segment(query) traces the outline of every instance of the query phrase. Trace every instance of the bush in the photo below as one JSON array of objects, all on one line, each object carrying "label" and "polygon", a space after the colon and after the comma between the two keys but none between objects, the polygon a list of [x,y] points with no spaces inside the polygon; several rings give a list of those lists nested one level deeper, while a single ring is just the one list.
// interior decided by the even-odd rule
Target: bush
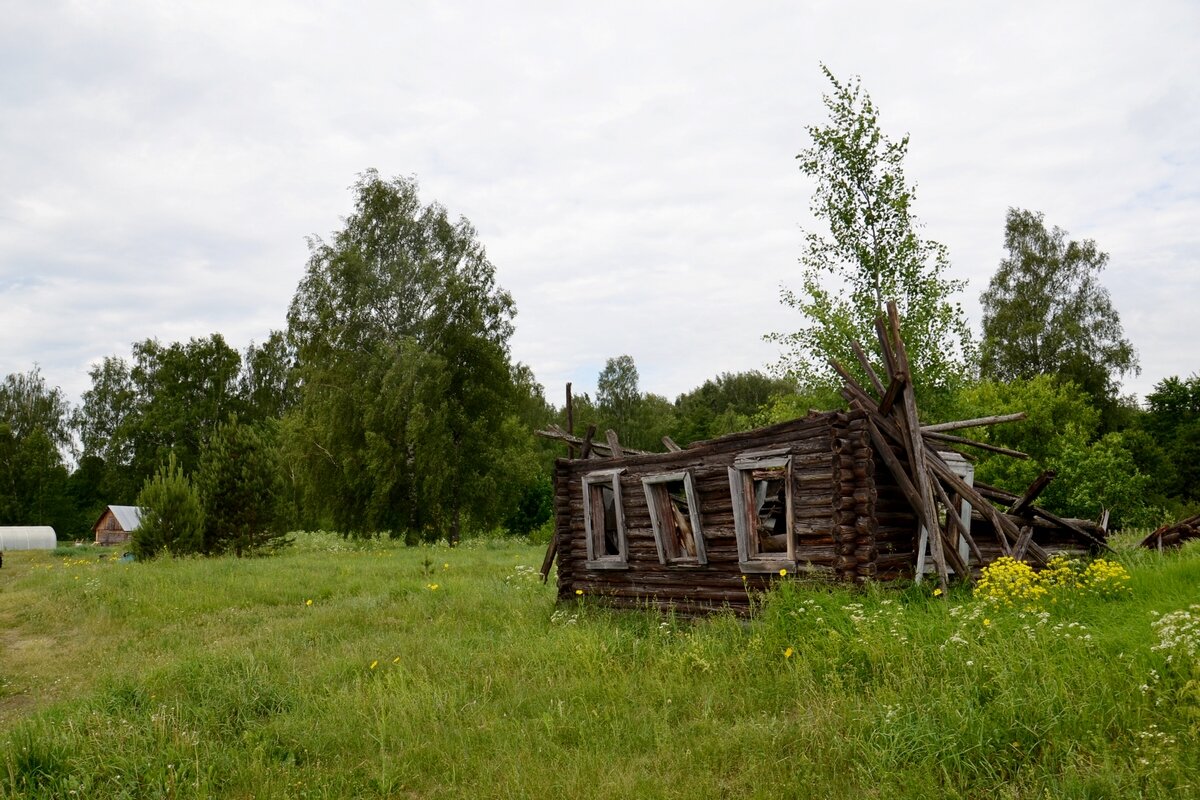
[{"label": "bush", "polygon": [[166,464],[160,466],[155,475],[147,480],[136,501],[142,509],[141,523],[131,536],[131,550],[140,559],[152,558],[164,550],[176,555],[201,552],[203,547],[203,513],[197,493],[172,454]]},{"label": "bush", "polygon": [[283,495],[278,462],[274,451],[254,427],[242,424],[234,417],[219,427],[202,454],[197,480],[205,521],[203,548],[206,553],[232,552],[239,556],[272,550],[287,543],[280,513]]}]

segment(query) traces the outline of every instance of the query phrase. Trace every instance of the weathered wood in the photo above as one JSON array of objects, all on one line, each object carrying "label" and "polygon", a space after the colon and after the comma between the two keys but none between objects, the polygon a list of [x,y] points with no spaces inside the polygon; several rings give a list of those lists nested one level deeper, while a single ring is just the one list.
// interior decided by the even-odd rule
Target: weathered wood
[{"label": "weathered wood", "polygon": [[1056,472],[1052,470],[1045,470],[1035,479],[1021,496],[1008,508],[1007,513],[1013,515],[1018,515],[1024,512],[1038,497],[1056,476]]},{"label": "weathered wood", "polygon": [[673,440],[670,436],[662,436],[662,441],[668,452],[679,452],[683,449],[677,444]]},{"label": "weathered wood", "polygon": [[922,434],[924,438],[967,446],[1000,454],[1019,459],[1029,459],[1028,454],[1020,451],[949,434],[934,432],[923,431]]},{"label": "weathered wood", "polygon": [[881,397],[885,394],[885,388],[883,383],[871,365],[867,356],[859,342],[855,340],[850,340],[851,347],[856,357],[868,378],[869,381]]},{"label": "weathered wood", "polygon": [[557,536],[551,536],[542,564],[541,569],[542,580],[543,584],[547,583],[549,574],[553,564],[557,551]]},{"label": "weathered wood", "polygon": [[906,371],[900,370],[896,374],[887,390],[883,395],[878,408],[878,412],[882,415],[887,416],[891,411],[900,393],[908,382],[908,375]]},{"label": "weathered wood", "polygon": [[941,432],[975,427],[979,427],[1024,420],[1028,417],[1024,411],[1018,413],[990,416],[971,419],[926,425],[922,426],[922,433]]},{"label": "weathered wood", "polygon": [[[896,418],[907,445],[908,459],[921,504],[916,510],[929,534],[930,549],[936,566],[941,587],[944,591],[949,588],[949,582],[946,558],[942,545],[941,529],[937,519],[923,438],[920,432],[920,423],[911,384],[906,382],[901,388]],[[893,300],[887,305],[894,342],[896,363],[899,371],[910,374],[909,363],[901,336],[898,308]]]},{"label": "weathered wood", "polygon": [[581,444],[581,451],[580,458],[584,460],[588,459],[594,446],[593,439],[596,432],[596,424],[589,424],[584,439]]},{"label": "weathered wood", "polygon": [[981,564],[983,561],[983,556],[972,534],[963,523],[959,515],[959,510],[940,483],[936,480],[933,485],[940,501],[947,510],[947,518],[950,525],[967,543],[970,551]]}]

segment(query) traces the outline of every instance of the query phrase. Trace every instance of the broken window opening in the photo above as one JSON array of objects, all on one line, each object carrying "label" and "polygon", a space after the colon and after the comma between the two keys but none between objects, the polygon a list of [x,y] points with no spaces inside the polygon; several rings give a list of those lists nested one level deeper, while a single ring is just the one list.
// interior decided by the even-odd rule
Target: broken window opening
[{"label": "broken window opening", "polygon": [[587,542],[588,568],[621,568],[627,566],[627,553],[620,485],[620,471],[606,471],[586,475],[583,479],[583,495],[585,502],[585,522]]},{"label": "broken window opening", "polygon": [[795,562],[796,548],[792,509],[791,459],[789,455],[777,453],[747,454],[739,457],[729,471],[739,558],[743,571],[765,571],[778,569]]},{"label": "broken window opening", "polygon": [[699,507],[693,479],[688,471],[646,477],[642,478],[653,528],[660,562],[664,564],[676,563],[707,564],[700,524]]}]

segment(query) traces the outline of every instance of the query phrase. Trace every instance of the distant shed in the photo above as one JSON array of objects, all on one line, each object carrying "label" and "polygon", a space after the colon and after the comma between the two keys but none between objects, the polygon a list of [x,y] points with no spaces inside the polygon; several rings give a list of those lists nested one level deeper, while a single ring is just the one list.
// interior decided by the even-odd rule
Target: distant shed
[{"label": "distant shed", "polygon": [[125,543],[129,541],[133,532],[139,527],[143,512],[142,508],[134,506],[127,506],[109,505],[101,515],[93,527],[95,538],[95,543],[99,545],[112,545]]},{"label": "distant shed", "polygon": [[6,526],[0,528],[0,551],[31,550],[53,550],[57,545],[57,539],[54,529],[49,526]]}]

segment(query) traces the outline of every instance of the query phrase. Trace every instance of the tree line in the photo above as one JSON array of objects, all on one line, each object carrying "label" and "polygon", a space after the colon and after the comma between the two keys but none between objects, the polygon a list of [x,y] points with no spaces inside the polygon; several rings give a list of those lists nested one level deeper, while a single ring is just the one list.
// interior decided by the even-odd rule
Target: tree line
[{"label": "tree line", "polygon": [[[560,450],[532,434],[552,421],[566,425],[565,409],[549,403],[530,369],[511,357],[515,309],[471,223],[420,199],[417,182],[366,171],[353,187],[354,209],[330,239],[310,238],[310,258],[287,312],[287,326],[239,353],[218,333],[184,342],[135,341],[129,355],[109,355],[88,371],[92,383],[75,409],[37,370],[7,376],[0,388],[0,524],[51,524],[66,538],[83,538],[107,504],[138,504],[148,508],[138,552],[260,553],[286,542],[285,530],[325,527],[349,536],[391,535],[414,543],[500,529],[524,534],[546,523],[551,507],[550,469]],[[828,122],[808,128],[811,144],[798,156],[801,172],[814,181],[813,213],[829,230],[807,232],[798,290],[784,289],[782,300],[802,314],[799,330],[768,336],[784,353],[772,370],[723,373],[672,400],[642,389],[633,358],[615,354],[597,377],[596,396],[576,396],[574,419],[618,432],[629,447],[655,450],[668,435],[681,445],[842,405],[830,357],[857,371],[850,341],[871,342],[874,317],[888,299],[898,300],[923,413],[932,421],[1022,410],[1029,420],[981,432],[980,438],[1030,453],[1028,462],[979,456],[979,478],[1019,491],[1044,468],[1060,474],[1044,500],[1064,514],[1089,518],[1111,508],[1118,524],[1149,524],[1200,504],[1200,376],[1160,380],[1142,406],[1120,394],[1120,379],[1138,370],[1137,356],[1098,277],[1108,259],[1091,240],[1076,241],[1032,210],[1009,209],[1004,229],[1005,256],[981,297],[984,330],[976,341],[955,298],[965,284],[950,277],[947,248],[923,236],[903,167],[909,137],[893,141],[881,130],[878,110],[857,80],[842,83],[826,69]]]}]

